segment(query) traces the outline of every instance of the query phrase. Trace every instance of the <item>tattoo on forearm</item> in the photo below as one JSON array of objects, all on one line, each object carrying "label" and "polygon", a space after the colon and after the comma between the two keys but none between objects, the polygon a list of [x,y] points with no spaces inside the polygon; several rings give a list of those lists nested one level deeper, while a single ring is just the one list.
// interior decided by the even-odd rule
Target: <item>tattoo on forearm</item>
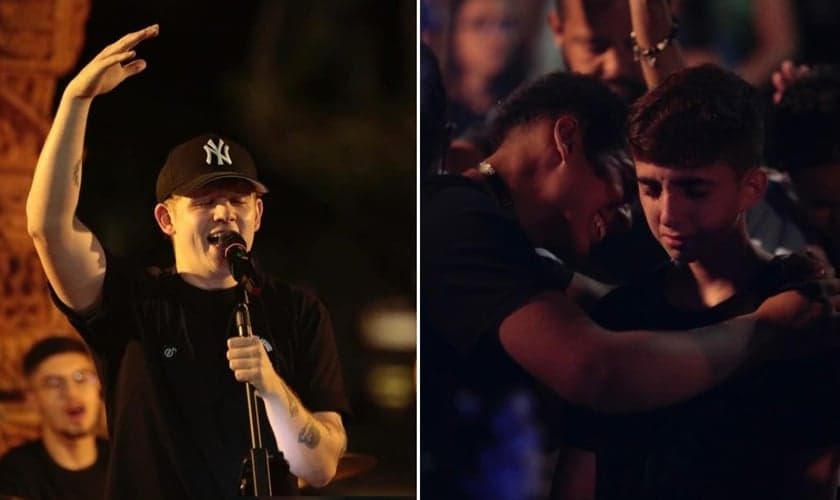
[{"label": "tattoo on forearm", "polygon": [[299,405],[295,396],[289,388],[289,387],[284,384],[284,388],[288,399],[289,405],[289,412],[291,417],[295,417],[299,412]]},{"label": "tattoo on forearm", "polygon": [[80,186],[80,178],[82,162],[82,159],[79,159],[74,166],[72,170],[72,179],[76,186]]},{"label": "tattoo on forearm", "polygon": [[301,430],[298,436],[298,442],[305,444],[308,448],[313,449],[320,443],[320,432],[314,423],[310,420]]}]

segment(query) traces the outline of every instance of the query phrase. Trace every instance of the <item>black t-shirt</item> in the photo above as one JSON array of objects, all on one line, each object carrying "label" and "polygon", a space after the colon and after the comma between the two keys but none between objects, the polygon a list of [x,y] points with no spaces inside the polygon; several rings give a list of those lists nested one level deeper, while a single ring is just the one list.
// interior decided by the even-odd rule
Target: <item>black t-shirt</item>
[{"label": "black t-shirt", "polygon": [[539,256],[519,225],[513,212],[503,206],[487,184],[462,177],[449,175],[434,177],[424,181],[421,209],[421,348],[437,349],[426,356],[421,377],[446,374],[454,376],[462,383],[479,392],[497,393],[525,381],[529,385],[531,380],[502,349],[498,334],[499,326],[506,317],[534,297],[547,290],[565,290],[571,275],[563,272],[552,272],[543,258]]},{"label": "black t-shirt", "polygon": [[[659,410],[630,415],[608,417],[594,421],[592,427],[597,434],[597,499],[777,498],[795,477],[786,477],[794,456],[803,457],[809,452],[840,443],[840,410],[837,397],[840,381],[837,352],[828,352],[823,355],[797,360],[777,361],[740,375],[689,401]],[[788,284],[802,280],[786,258],[776,258],[767,264],[745,293],[738,293],[715,307],[702,310],[688,310],[674,306],[666,298],[664,281],[673,264],[668,263],[633,284],[618,288],[599,302],[592,315],[602,326],[612,330],[648,329],[653,330],[683,330],[717,323],[754,310],[765,299]]]},{"label": "black t-shirt", "polygon": [[[507,316],[546,290],[565,290],[571,275],[560,266],[552,270],[539,255],[521,228],[514,214],[488,184],[457,176],[436,176],[423,181],[421,205],[421,408],[421,447],[425,491],[442,468],[467,469],[481,451],[475,447],[492,445],[479,435],[478,426],[458,424],[475,412],[487,415],[498,405],[505,405],[509,395],[524,391],[530,395],[544,388],[518,365],[505,351],[499,339],[499,326]],[[467,427],[470,435],[460,434],[462,427]]]},{"label": "black t-shirt", "polygon": [[108,458],[108,444],[105,440],[97,439],[97,459],[90,467],[76,471],[64,469],[51,458],[40,440],[27,443],[11,450],[0,459],[0,497],[7,495],[29,500],[90,500],[103,498]]},{"label": "black t-shirt", "polygon": [[[111,461],[107,480],[106,498],[225,498],[237,495],[242,460],[251,447],[244,384],[236,381],[226,359],[226,338],[236,335],[233,313],[237,298],[236,290],[201,290],[190,285],[170,271],[132,269],[109,255],[101,309],[86,319],[77,316],[52,295],[57,304],[90,345],[104,384],[111,442]],[[277,373],[293,388],[309,411],[349,412],[328,311],[314,296],[280,283],[267,281],[259,297],[253,297],[250,306],[254,335],[261,337]],[[275,456],[280,456],[261,402],[262,446]],[[287,475],[279,481],[294,485],[284,460],[276,460],[271,475]]]}]

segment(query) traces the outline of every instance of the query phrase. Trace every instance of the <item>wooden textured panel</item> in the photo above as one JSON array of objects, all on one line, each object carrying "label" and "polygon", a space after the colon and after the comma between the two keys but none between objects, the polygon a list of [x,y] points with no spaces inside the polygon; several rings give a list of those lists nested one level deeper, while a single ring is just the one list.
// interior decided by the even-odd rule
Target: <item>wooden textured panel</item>
[{"label": "wooden textured panel", "polygon": [[51,304],[46,290],[46,281],[26,230],[25,217],[25,202],[37,158],[49,127],[57,79],[76,64],[84,40],[84,27],[89,11],[89,0],[0,0],[0,397],[0,454],[24,441],[38,437],[40,420],[34,408],[24,399],[14,397],[23,394],[24,382],[20,371],[21,359],[33,343],[42,338],[53,334],[76,335],[60,314]]}]

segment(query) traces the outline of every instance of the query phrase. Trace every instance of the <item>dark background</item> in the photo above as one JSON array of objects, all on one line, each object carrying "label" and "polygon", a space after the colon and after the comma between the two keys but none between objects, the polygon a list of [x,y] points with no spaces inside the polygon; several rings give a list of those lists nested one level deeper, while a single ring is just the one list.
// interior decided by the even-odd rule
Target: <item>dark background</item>
[{"label": "dark background", "polygon": [[86,156],[78,215],[113,253],[150,265],[172,264],[171,246],[156,227],[153,218],[155,176],[171,147],[201,132],[215,131],[236,139],[253,152],[262,178],[271,191],[264,199],[266,209],[253,251],[258,264],[272,275],[314,289],[332,313],[339,350],[355,415],[348,424],[349,451],[374,455],[380,464],[371,472],[353,479],[337,482],[323,492],[339,494],[414,494],[416,404],[382,405],[368,392],[366,378],[373,368],[384,363],[413,369],[414,351],[391,352],[367,347],[360,339],[360,314],[375,309],[413,313],[415,301],[415,39],[415,2],[408,0],[313,1],[309,2],[253,1],[93,0],[80,62],[59,85],[56,100],[71,77],[105,46],[126,33],[159,22],[160,36],[138,46],[138,56],[147,60],[148,68],[93,104],[86,136]]}]

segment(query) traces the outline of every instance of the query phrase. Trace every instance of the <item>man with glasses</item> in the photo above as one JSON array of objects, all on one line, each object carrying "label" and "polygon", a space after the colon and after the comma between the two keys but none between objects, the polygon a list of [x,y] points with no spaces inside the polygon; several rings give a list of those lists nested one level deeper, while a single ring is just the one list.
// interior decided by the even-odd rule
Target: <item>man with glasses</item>
[{"label": "man with glasses", "polygon": [[27,399],[40,411],[42,418],[42,436],[40,440],[30,442],[9,451],[0,461],[0,496],[7,495],[29,499],[89,499],[103,497],[107,459],[107,442],[95,436],[101,410],[100,385],[94,365],[86,347],[80,340],[68,337],[50,337],[36,343],[24,357],[23,371],[27,384]]}]

